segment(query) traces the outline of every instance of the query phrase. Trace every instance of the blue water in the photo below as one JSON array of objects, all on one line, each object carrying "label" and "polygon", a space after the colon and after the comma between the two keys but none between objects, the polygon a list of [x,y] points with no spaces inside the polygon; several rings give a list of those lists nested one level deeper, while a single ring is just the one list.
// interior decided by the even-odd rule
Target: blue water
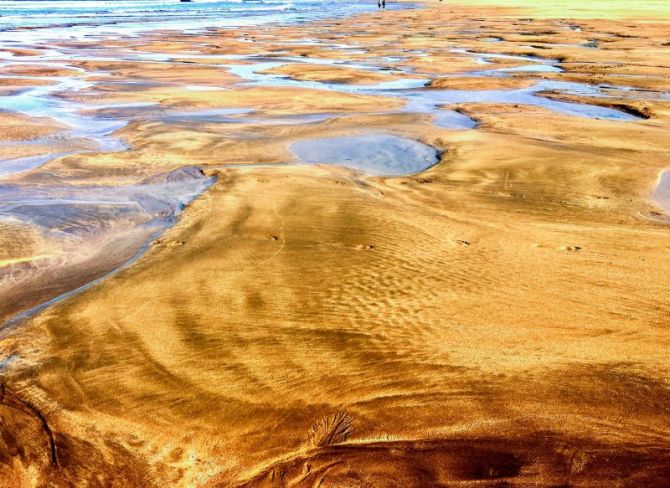
[{"label": "blue water", "polygon": [[[175,0],[116,0],[106,1],[90,0],[76,1],[54,0],[32,1],[0,1],[0,40],[24,40],[28,37],[36,37],[40,39],[108,35],[129,35],[153,29],[173,29],[190,31],[213,27],[253,25],[275,22],[295,22],[312,20],[316,18],[355,14],[376,9],[376,2],[372,0],[346,1],[338,0],[239,0],[235,1],[205,0],[194,0],[188,4]],[[407,4],[389,4],[389,9],[407,8]]]},{"label": "blue water", "polygon": [[413,140],[382,133],[383,134],[367,134],[316,139],[308,139],[296,142],[291,146],[291,150],[300,160],[314,164],[332,164],[356,169],[369,174],[381,176],[394,176],[418,173],[427,169],[439,162],[439,154],[436,149]]},{"label": "blue water", "polygon": [[670,170],[662,172],[659,178],[658,184],[653,196],[655,201],[667,212],[670,212]]}]

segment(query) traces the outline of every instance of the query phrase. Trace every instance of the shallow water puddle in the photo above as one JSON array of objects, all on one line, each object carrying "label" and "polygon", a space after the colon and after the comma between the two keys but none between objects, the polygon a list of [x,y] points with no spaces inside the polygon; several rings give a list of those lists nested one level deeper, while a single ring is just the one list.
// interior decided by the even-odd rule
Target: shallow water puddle
[{"label": "shallow water puddle", "polygon": [[280,58],[270,61],[257,61],[251,64],[224,65],[233,74],[244,80],[244,85],[307,88],[354,93],[390,90],[403,90],[422,87],[428,82],[427,78],[420,77],[402,78],[371,84],[360,85],[352,84],[304,80],[295,79],[282,74],[274,74],[269,71],[287,64],[310,64],[340,67],[374,73],[381,73],[385,71],[380,67],[354,63],[345,63],[340,60],[335,60],[312,58]]},{"label": "shallow water puddle", "polygon": [[302,161],[313,164],[330,164],[343,166],[362,171],[369,174],[381,176],[395,176],[412,174],[424,171],[439,162],[439,153],[436,149],[416,141],[386,134],[369,134],[363,135],[313,139],[305,140],[294,143],[289,149]]},{"label": "shallow water puddle", "polygon": [[519,55],[499,53],[492,53],[473,51],[467,49],[457,48],[449,51],[460,54],[464,54],[477,58],[475,59],[493,60],[497,59],[539,63],[543,65],[555,65],[559,63],[559,60],[551,58],[546,58],[530,55]]},{"label": "shallow water puddle", "polygon": [[541,96],[542,92],[559,91],[579,95],[601,96],[601,92],[598,88],[574,83],[566,83],[547,81],[541,81],[531,87],[517,90],[442,90],[434,89],[406,92],[405,96],[411,101],[405,111],[414,111],[433,112],[439,117],[439,107],[464,103],[493,103],[514,104],[536,106],[548,109],[555,112],[574,116],[622,121],[633,121],[641,119],[634,115],[614,109],[601,106],[581,103],[560,101]]},{"label": "shallow water puddle", "polygon": [[[476,123],[468,117],[457,112],[442,108],[451,104],[464,103],[500,103],[539,106],[556,112],[574,116],[624,121],[639,120],[636,116],[615,109],[582,103],[557,101],[539,95],[544,91],[563,91],[571,94],[606,97],[606,93],[597,86],[572,82],[561,82],[542,80],[530,88],[515,90],[446,90],[424,89],[427,79],[419,78],[405,78],[369,85],[340,84],[298,80],[264,71],[286,64],[287,58],[268,62],[258,62],[246,65],[232,65],[228,66],[232,73],[248,81],[244,83],[260,86],[294,87],[379,95],[403,98],[408,103],[402,111],[432,114],[435,125],[450,129],[470,129],[475,127]],[[480,59],[506,59],[530,61],[537,63],[510,68],[504,68],[482,72],[469,73],[474,76],[503,76],[507,73],[516,72],[559,72],[563,70],[556,66],[558,60],[526,56],[489,53],[475,53],[465,50],[453,50],[456,52],[476,56]],[[306,59],[290,59],[295,62],[337,65],[339,62]],[[350,67],[381,72],[381,68],[364,65],[344,65]]]},{"label": "shallow water puddle", "polygon": [[665,211],[670,212],[670,170],[665,170],[667,171],[662,172],[659,179],[659,182],[653,194],[653,198]]},{"label": "shallow water puddle", "polygon": [[213,180],[194,167],[186,167],[148,178],[135,184],[114,186],[100,185],[92,186],[70,185],[58,182],[51,185],[12,184],[0,185],[0,220],[28,225],[40,233],[53,251],[52,255],[26,265],[20,261],[0,267],[0,292],[15,286],[37,286],[44,277],[43,273],[66,276],[87,261],[95,260],[106,264],[103,275],[79,288],[68,291],[17,315],[2,324],[0,336],[11,326],[49,305],[81,291],[129,265],[146,250],[150,242],[170,226],[185,206],[212,184]]},{"label": "shallow water puddle", "polygon": [[0,177],[23,172],[39,167],[51,160],[66,154],[64,153],[58,153],[54,154],[50,154],[18,158],[0,161]]},{"label": "shallow water puddle", "polygon": [[87,234],[109,226],[114,219],[121,219],[126,224],[132,221],[138,222],[168,222],[189,202],[211,184],[212,180],[193,167],[185,167],[165,174],[152,177],[133,185],[106,186],[102,185],[92,186],[45,185],[15,184],[0,185],[0,216],[13,218],[33,224],[47,233],[62,232],[66,229],[78,229],[75,234]]},{"label": "shallow water puddle", "polygon": [[563,72],[563,69],[553,65],[535,64],[508,68],[504,68],[498,71],[510,73],[519,72],[526,72],[549,73],[558,73]]},{"label": "shallow water puddle", "polygon": [[[303,88],[387,96],[403,99],[407,103],[400,112],[424,113],[431,115],[436,126],[453,130],[473,129],[477,124],[464,114],[448,109],[449,105],[461,103],[501,103],[534,105],[570,115],[625,121],[636,120],[635,116],[613,109],[574,102],[563,102],[542,97],[540,92],[552,90],[591,96],[609,96],[602,89],[589,85],[543,81],[528,89],[516,90],[437,90],[424,88],[428,79],[414,76],[400,68],[391,71],[407,75],[374,84],[362,85],[298,80],[267,71],[289,63],[295,63],[340,66],[363,71],[381,73],[391,69],[380,65],[361,63],[347,63],[337,59],[285,56],[268,58],[257,55],[200,55],[189,53],[166,54],[131,52],[121,56],[130,59],[141,59],[165,62],[180,56],[189,56],[224,60],[247,61],[248,64],[217,64],[244,80],[244,85]],[[180,114],[175,111],[165,111],[151,103],[95,105],[76,104],[54,96],[56,92],[82,90],[93,85],[76,76],[54,78],[57,84],[30,88],[12,96],[0,96],[0,109],[14,111],[33,116],[47,116],[71,126],[70,137],[83,137],[95,141],[100,151],[120,151],[126,149],[122,141],[112,137],[112,133],[130,121],[144,118],[161,120],[168,123],[195,122],[241,122],[241,113],[228,112],[224,109],[205,111],[186,111]],[[560,71],[557,60],[524,55],[472,52],[462,48],[451,51],[465,54],[487,63],[497,59],[522,60],[533,64],[469,74],[484,76],[503,76],[514,71]],[[50,159],[46,157],[42,160],[33,158],[11,161],[0,174],[10,174],[15,167],[19,172],[34,168]],[[187,85],[187,90],[209,90],[218,88]],[[262,123],[264,119],[254,117],[253,123]],[[309,118],[305,121],[313,122],[318,119]],[[268,118],[267,123],[279,123]],[[55,53],[62,58],[64,53]],[[323,120],[329,116],[319,116]]]},{"label": "shallow water puddle", "polygon": [[[125,126],[127,122],[123,120],[108,120],[82,115],[79,111],[87,106],[78,104],[53,96],[59,91],[76,91],[91,85],[76,77],[58,77],[55,84],[28,88],[15,95],[5,96],[0,96],[0,110],[20,113],[33,117],[47,117],[66,125],[69,129],[62,136],[62,140],[67,138],[74,139],[81,138],[92,141],[97,150],[104,152],[122,151],[128,148],[121,140],[111,136],[113,132]],[[0,167],[0,176],[26,171],[40,166],[57,157],[65,155],[64,153],[59,152],[39,157],[22,158],[6,161]],[[42,141],[48,142],[48,137],[27,141],[32,144]],[[74,150],[66,154],[73,154],[82,151]]]}]

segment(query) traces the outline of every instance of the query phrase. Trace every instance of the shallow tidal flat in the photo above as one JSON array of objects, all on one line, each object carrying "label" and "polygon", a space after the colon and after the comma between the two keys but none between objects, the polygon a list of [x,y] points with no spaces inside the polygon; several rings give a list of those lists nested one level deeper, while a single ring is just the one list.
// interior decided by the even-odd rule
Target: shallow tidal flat
[{"label": "shallow tidal flat", "polygon": [[209,487],[665,486],[670,482],[669,220],[670,51],[667,22],[638,19],[580,20],[533,18],[527,11],[431,4],[425,7],[291,25],[212,30],[197,34],[155,32],[128,39],[62,40],[47,46],[35,40],[1,69],[13,88],[0,92],[0,313],[4,323],[0,332],[0,484],[8,486]]}]

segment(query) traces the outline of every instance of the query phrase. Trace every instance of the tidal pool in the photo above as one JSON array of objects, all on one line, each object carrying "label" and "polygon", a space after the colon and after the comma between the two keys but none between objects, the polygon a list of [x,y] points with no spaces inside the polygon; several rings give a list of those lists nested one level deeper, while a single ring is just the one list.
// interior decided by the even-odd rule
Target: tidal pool
[{"label": "tidal pool", "polygon": [[377,176],[397,176],[418,173],[427,169],[439,162],[439,152],[434,148],[416,141],[387,134],[366,134],[361,135],[303,140],[295,143],[289,148],[303,162],[314,164],[328,164],[344,166]]}]

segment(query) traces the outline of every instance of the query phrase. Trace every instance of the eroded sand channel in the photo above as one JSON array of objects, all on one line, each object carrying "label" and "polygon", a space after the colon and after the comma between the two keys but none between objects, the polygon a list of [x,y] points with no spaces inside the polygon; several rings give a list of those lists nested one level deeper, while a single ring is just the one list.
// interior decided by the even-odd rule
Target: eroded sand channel
[{"label": "eroded sand channel", "polygon": [[85,185],[51,181],[48,185],[18,181],[0,184],[0,226],[6,246],[0,264],[0,294],[6,298],[0,306],[0,315],[6,318],[2,330],[3,335],[12,326],[56,301],[70,296],[74,290],[83,291],[85,286],[98,282],[100,278],[126,266],[142,252],[148,244],[172,224],[184,207],[211,184],[212,180],[196,168],[187,167],[147,178],[131,185]]}]

